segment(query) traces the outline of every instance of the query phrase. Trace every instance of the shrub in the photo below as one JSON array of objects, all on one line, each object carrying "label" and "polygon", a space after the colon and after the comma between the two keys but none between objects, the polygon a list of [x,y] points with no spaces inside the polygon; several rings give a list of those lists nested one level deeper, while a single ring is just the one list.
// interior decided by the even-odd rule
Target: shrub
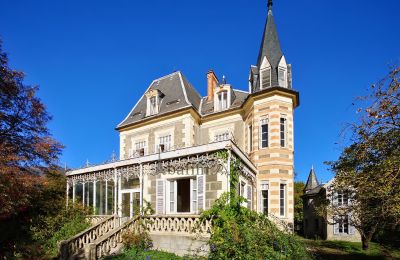
[{"label": "shrub", "polygon": [[73,207],[66,209],[61,210],[58,214],[54,216],[43,216],[38,219],[36,225],[31,227],[31,231],[33,239],[37,241],[44,249],[45,253],[48,257],[56,257],[58,250],[58,242],[62,240],[66,240],[90,227],[90,223],[86,219],[86,215],[89,215],[90,209],[84,208],[80,205],[77,204]]},{"label": "shrub", "polygon": [[210,249],[210,259],[311,259],[303,244],[292,235],[279,230],[276,225],[265,216],[241,206],[241,204],[245,199],[237,196],[233,193],[231,194],[225,193],[215,202],[212,208],[202,213],[201,220],[207,219],[212,220],[212,226],[211,237],[209,241]]},{"label": "shrub", "polygon": [[144,231],[143,231],[136,233],[133,231],[127,231],[129,232],[124,233],[122,237],[124,246],[128,249],[135,248],[139,250],[146,250],[152,248],[152,241],[148,233]]}]

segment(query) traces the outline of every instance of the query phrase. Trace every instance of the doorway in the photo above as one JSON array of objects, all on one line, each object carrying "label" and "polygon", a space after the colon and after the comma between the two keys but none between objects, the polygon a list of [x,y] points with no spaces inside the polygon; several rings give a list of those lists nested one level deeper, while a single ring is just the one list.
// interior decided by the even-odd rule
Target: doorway
[{"label": "doorway", "polygon": [[122,201],[122,217],[127,217],[131,218],[136,215],[140,213],[140,191],[134,190],[123,190],[121,191]]}]

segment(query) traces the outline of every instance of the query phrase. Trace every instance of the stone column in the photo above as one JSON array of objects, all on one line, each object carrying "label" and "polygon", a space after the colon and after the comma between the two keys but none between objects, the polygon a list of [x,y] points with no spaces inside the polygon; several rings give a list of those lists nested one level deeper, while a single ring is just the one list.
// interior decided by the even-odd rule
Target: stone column
[{"label": "stone column", "polygon": [[66,208],[68,208],[69,196],[69,183],[67,180],[66,189]]},{"label": "stone column", "polygon": [[140,213],[143,214],[142,210],[143,206],[143,178],[144,178],[143,173],[143,166],[144,165],[140,164],[140,171],[139,175],[140,185]]},{"label": "stone column", "polygon": [[113,214],[116,215],[117,213],[117,198],[118,200],[117,191],[117,171],[115,168],[114,172],[115,170],[114,175],[114,210]]},{"label": "stone column", "polygon": [[105,215],[109,214],[108,213],[108,182],[109,181],[105,180],[105,206],[104,204],[105,208]]},{"label": "stone column", "polygon": [[122,186],[121,180],[121,176],[118,176],[118,216],[121,217],[122,217],[122,203],[121,184]]},{"label": "stone column", "polygon": [[85,182],[82,183],[83,189],[83,197],[82,195],[83,202],[83,206],[85,206]]},{"label": "stone column", "polygon": [[75,196],[76,190],[76,183],[77,182],[73,181],[73,192],[72,190],[73,195],[72,193],[73,199],[73,204],[75,204],[75,198],[76,194]]},{"label": "stone column", "polygon": [[94,180],[93,183],[93,214],[96,214],[96,180]]}]

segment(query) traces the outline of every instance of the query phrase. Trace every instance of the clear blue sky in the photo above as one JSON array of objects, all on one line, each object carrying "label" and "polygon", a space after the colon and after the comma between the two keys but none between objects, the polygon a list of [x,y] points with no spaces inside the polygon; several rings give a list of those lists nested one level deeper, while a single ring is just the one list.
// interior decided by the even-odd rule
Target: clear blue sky
[{"label": "clear blue sky", "polygon": [[[66,146],[60,161],[74,167],[82,166],[86,160],[96,163],[109,159],[113,150],[119,151],[119,137],[114,128],[127,114],[153,79],[170,73],[175,70],[181,70],[202,95],[206,93],[206,72],[213,68],[219,76],[226,75],[228,81],[236,88],[246,90],[249,68],[256,60],[266,16],[266,0],[240,1],[216,0],[194,1],[121,1],[85,1],[79,0],[53,1],[0,0],[0,35],[13,68],[26,72],[26,83],[40,85],[40,96],[55,119],[49,124],[52,134]],[[326,182],[331,176],[323,162],[337,159],[341,149],[339,134],[344,123],[356,118],[355,108],[351,106],[355,96],[364,94],[367,87],[385,75],[390,65],[399,64],[400,54],[400,0],[334,0],[330,1],[300,0],[274,0],[274,13],[281,42],[287,61],[293,65],[294,88],[300,92],[301,104],[295,113],[295,165],[299,180],[305,180],[313,163],[319,178]]]}]

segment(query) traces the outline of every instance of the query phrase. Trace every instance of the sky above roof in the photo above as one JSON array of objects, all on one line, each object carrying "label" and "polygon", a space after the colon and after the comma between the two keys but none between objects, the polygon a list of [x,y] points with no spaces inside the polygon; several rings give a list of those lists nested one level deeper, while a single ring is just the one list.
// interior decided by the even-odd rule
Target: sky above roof
[{"label": "sky above roof", "polygon": [[[218,76],[226,75],[227,81],[237,89],[247,90],[250,65],[255,65],[267,14],[267,1],[210,1],[137,1],[121,0],[111,1],[87,0],[51,1],[1,0],[0,37],[3,41],[3,48],[9,55],[11,66],[26,73],[26,83],[40,85],[39,95],[54,118],[49,126],[54,137],[66,146],[61,159],[61,164],[76,167],[82,166],[87,159],[94,164],[109,160],[113,151],[119,152],[119,135],[114,129],[126,116],[153,80],[179,69],[202,95],[206,95],[206,74],[209,69],[214,69]],[[364,95],[368,86],[385,76],[390,66],[400,63],[400,41],[398,11],[400,7],[400,0],[371,0],[301,1],[275,0],[273,10],[282,49],[288,63],[293,64],[293,88],[300,92],[300,106],[295,113],[295,163],[296,179],[306,181],[312,163],[320,182],[327,182],[332,176],[324,162],[337,159],[344,144],[340,134],[346,122],[350,122],[356,119],[356,107],[352,106],[355,96]]]}]

